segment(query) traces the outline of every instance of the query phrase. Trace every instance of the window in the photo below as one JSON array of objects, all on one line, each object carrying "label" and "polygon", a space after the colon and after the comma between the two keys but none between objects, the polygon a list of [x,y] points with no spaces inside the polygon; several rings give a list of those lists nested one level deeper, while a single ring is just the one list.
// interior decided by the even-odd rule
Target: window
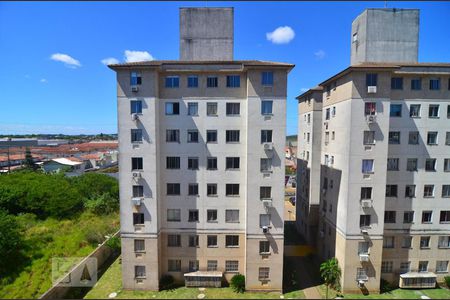
[{"label": "window", "polygon": [[193,196],[197,196],[199,195],[198,190],[198,184],[196,183],[190,183],[188,186],[188,195]]},{"label": "window", "polygon": [[133,86],[137,85],[141,85],[142,84],[142,80],[141,73],[136,71],[132,71],[130,75],[130,84]]},{"label": "window", "polygon": [[143,158],[141,157],[133,157],[131,158],[132,162],[132,170],[142,170],[143,168]]},{"label": "window", "polygon": [[420,272],[427,272],[428,270],[428,261],[419,261],[418,270]]},{"label": "window", "polygon": [[133,225],[143,225],[144,223],[144,214],[142,213],[133,213]]},{"label": "window", "polygon": [[167,183],[167,195],[180,195],[180,183]]},{"label": "window", "polygon": [[271,143],[272,141],[272,130],[261,130],[261,143]]},{"label": "window", "polygon": [[207,238],[207,247],[218,247],[217,240],[217,236],[215,235],[208,235]]},{"label": "window", "polygon": [[370,227],[371,221],[371,215],[360,215],[360,227]]},{"label": "window", "polygon": [[259,215],[260,217],[260,226],[261,228],[265,226],[269,227],[270,225],[271,219],[270,214],[261,214]]},{"label": "window", "polygon": [[180,140],[180,134],[178,129],[172,130],[174,129],[169,129],[167,130],[166,131],[166,142],[179,142]]},{"label": "window", "polygon": [[423,211],[422,214],[422,223],[432,223],[432,211]]},{"label": "window", "polygon": [[329,133],[327,130],[325,133],[325,144],[326,146],[329,142]]},{"label": "window", "polygon": [[430,78],[429,85],[429,89],[432,90],[440,90],[440,79],[438,78],[432,78],[431,80]]},{"label": "window", "polygon": [[391,89],[398,90],[402,90],[403,88],[403,78],[399,77],[392,77],[391,80]]},{"label": "window", "polygon": [[332,131],[331,140],[335,140],[335,131]]},{"label": "window", "polygon": [[227,209],[225,212],[225,222],[230,223],[239,223],[239,210],[231,209]]},{"label": "window", "polygon": [[425,166],[425,170],[428,171],[436,171],[436,159],[426,159]]},{"label": "window", "polygon": [[261,73],[262,77],[261,81],[262,85],[266,85],[270,86],[273,85],[273,72],[269,71],[266,71]]},{"label": "window", "polygon": [[198,103],[196,102],[189,102],[188,105],[188,115],[193,116],[198,116]]},{"label": "window", "polygon": [[395,223],[396,221],[396,211],[385,211],[384,218],[384,222],[387,223]]},{"label": "window", "polygon": [[377,74],[369,73],[370,74],[366,74],[366,86],[377,86]]},{"label": "window", "polygon": [[271,115],[273,112],[273,101],[263,100],[265,101],[261,101],[261,114],[264,115]]},{"label": "window", "polygon": [[207,263],[207,271],[217,271],[217,260],[208,260]]},{"label": "window", "polygon": [[207,105],[207,116],[217,116],[218,109],[217,109],[218,107],[216,102],[208,102]]},{"label": "window", "polygon": [[450,159],[444,159],[444,172],[450,172]]},{"label": "window", "polygon": [[410,107],[410,117],[415,118],[420,117],[420,111],[421,105],[419,104],[411,104]]},{"label": "window", "polygon": [[235,260],[226,260],[225,263],[225,272],[238,272],[239,261]]},{"label": "window", "polygon": [[[447,118],[450,118],[450,105],[447,105]],[[449,79],[449,91],[450,89],[450,77]]]},{"label": "window", "polygon": [[440,223],[445,223],[450,222],[450,211],[441,211],[440,214]]},{"label": "window", "polygon": [[421,90],[422,82],[420,78],[416,79],[411,79],[411,90]]},{"label": "window", "polygon": [[400,144],[400,132],[396,131],[394,132],[389,132],[389,144]]},{"label": "window", "polygon": [[399,169],[399,159],[397,158],[388,158],[387,161],[387,170],[390,171],[398,171]]},{"label": "window", "polygon": [[189,260],[189,272],[194,272],[199,270],[199,261],[197,260]]},{"label": "window", "polygon": [[311,114],[308,114],[307,117],[307,123],[310,124],[311,118]]},{"label": "window", "polygon": [[133,188],[133,197],[143,197],[144,195],[143,190],[143,186],[141,185],[133,185],[132,190]]},{"label": "window", "polygon": [[180,272],[181,270],[181,260],[168,260],[168,271],[171,272]]},{"label": "window", "polygon": [[271,199],[272,195],[271,197],[271,187],[269,186],[264,186],[260,187],[260,197],[261,201],[263,199]]},{"label": "window", "polygon": [[402,248],[411,248],[412,242],[412,237],[410,236],[405,236],[407,237],[403,237],[402,242]]},{"label": "window", "polygon": [[137,252],[144,252],[145,250],[145,241],[141,239],[135,239],[134,242],[134,251]]},{"label": "window", "polygon": [[169,169],[180,169],[180,157],[166,157],[166,168]]},{"label": "window", "polygon": [[216,76],[208,76],[207,79],[207,87],[210,88],[214,88],[218,87],[218,77]]},{"label": "window", "polygon": [[130,112],[133,113],[141,114],[142,112],[142,101],[138,100],[131,100],[130,103]]},{"label": "window", "polygon": [[226,196],[239,196],[239,184],[226,184]]},{"label": "window", "polygon": [[325,120],[329,120],[330,118],[330,108],[327,108],[325,112]]},{"label": "window", "polygon": [[415,197],[415,193],[416,187],[415,185],[406,185],[405,188],[405,197],[409,198],[413,198]]},{"label": "window", "polygon": [[238,157],[226,157],[226,168],[227,170],[232,169],[239,169],[240,165],[240,158]]},{"label": "window", "polygon": [[217,157],[208,157],[207,160],[207,170],[217,170]]},{"label": "window", "polygon": [[269,280],[270,268],[268,267],[260,267],[259,269],[259,273],[258,277],[260,281],[265,281]]},{"label": "window", "polygon": [[352,43],[354,43],[358,41],[358,34],[356,33],[355,32],[352,36]]},{"label": "window", "polygon": [[383,248],[394,248],[394,237],[392,236],[385,236],[383,239]]},{"label": "window", "polygon": [[199,220],[199,214],[198,210],[189,210],[188,219],[189,222],[198,222]]},{"label": "window", "polygon": [[368,271],[367,268],[357,268],[357,272],[356,279],[359,280],[368,280],[368,274],[367,276]]},{"label": "window", "polygon": [[427,137],[427,144],[430,145],[437,145],[437,142],[438,132],[428,132]]},{"label": "window", "polygon": [[226,247],[239,247],[239,235],[226,235]]},{"label": "window", "polygon": [[331,112],[331,116],[334,117],[336,116],[336,108],[337,107],[333,106]]},{"label": "window", "polygon": [[189,235],[189,247],[199,247],[199,236],[197,235]]},{"label": "window", "polygon": [[168,243],[168,247],[181,247],[181,235],[178,235],[170,234],[167,236],[168,240],[167,238]]},{"label": "window", "polygon": [[259,244],[259,253],[262,254],[270,253],[270,242],[268,241],[260,241]]},{"label": "window", "polygon": [[188,130],[187,133],[187,142],[190,143],[198,143],[199,137],[198,131],[196,130]]},{"label": "window", "polygon": [[397,197],[397,185],[386,185],[386,195],[384,196],[389,197]]},{"label": "window", "polygon": [[217,222],[217,210],[207,210],[207,222]]},{"label": "window", "polygon": [[450,236],[439,236],[438,243],[438,248],[450,248]]},{"label": "window", "polygon": [[444,273],[448,272],[448,265],[449,261],[437,261],[436,264],[436,272],[439,273]]},{"label": "window", "polygon": [[197,88],[198,86],[198,76],[192,75],[187,77],[187,86],[190,88]]},{"label": "window", "polygon": [[269,158],[264,158],[260,159],[260,171],[263,172],[270,172],[272,169],[272,160]]},{"label": "window", "polygon": [[146,276],[146,271],[145,266],[141,266],[137,265],[139,266],[135,266],[135,278],[145,278]]},{"label": "window", "polygon": [[238,75],[227,75],[226,79],[227,81],[226,86],[228,87],[235,88],[239,88],[240,86],[240,76]]},{"label": "window", "polygon": [[226,103],[226,115],[239,115],[240,113],[240,103]]},{"label": "window", "polygon": [[412,145],[416,145],[419,144],[419,132],[415,131],[410,131],[409,134],[408,143]]},{"label": "window", "polygon": [[393,271],[393,262],[391,261],[382,261],[381,268],[381,273],[392,273]]},{"label": "window", "polygon": [[165,87],[168,88],[178,88],[179,86],[179,76],[167,76],[165,79]]},{"label": "window", "polygon": [[226,143],[238,143],[240,139],[240,131],[238,130],[226,130]]},{"label": "window", "polygon": [[361,190],[361,200],[373,199],[372,198],[372,187],[362,187]]},{"label": "window", "polygon": [[417,171],[418,169],[417,170],[418,164],[418,159],[416,158],[408,158],[407,161],[407,171]]},{"label": "window", "polygon": [[131,142],[134,143],[138,142],[142,142],[142,129],[131,129]]},{"label": "window", "polygon": [[450,132],[446,132],[445,146],[446,145],[450,145]]},{"label": "window", "polygon": [[372,159],[363,159],[362,162],[362,173],[366,174],[375,172],[374,171],[374,160]]},{"label": "window", "polygon": [[400,104],[391,104],[390,107],[390,117],[401,117],[402,115],[402,105]]},{"label": "window", "polygon": [[167,209],[167,221],[172,222],[180,222],[181,220],[181,214],[180,209]]},{"label": "window", "polygon": [[405,224],[409,224],[413,223],[414,217],[414,211],[406,211],[405,213],[404,211],[403,222]]},{"label": "window", "polygon": [[217,196],[217,184],[207,184],[207,196]]},{"label": "window", "polygon": [[358,245],[358,254],[369,254],[369,242],[359,242]]},{"label": "window", "polygon": [[217,143],[217,130],[207,130],[207,143]]},{"label": "window", "polygon": [[450,185],[443,185],[442,188],[442,195],[440,195],[444,198],[446,198],[450,197]]},{"label": "window", "polygon": [[424,236],[420,237],[420,247],[421,249],[426,248],[430,248],[430,237],[428,236]]},{"label": "window", "polygon": [[375,131],[364,131],[363,142],[364,145],[371,145],[375,144]]},{"label": "window", "polygon": [[198,170],[199,168],[199,158],[197,157],[189,157],[188,160],[188,169],[191,170]]},{"label": "window", "polygon": [[400,273],[402,274],[410,272],[410,262],[401,262],[400,265]]},{"label": "window", "polygon": [[424,197],[434,197],[434,185],[425,185],[424,188]]},{"label": "window", "polygon": [[439,105],[435,105],[431,104],[429,106],[429,115],[428,113],[429,118],[438,118],[439,116]]},{"label": "window", "polygon": [[165,114],[168,115],[179,115],[179,103],[177,102],[168,102],[166,103],[165,104]]},{"label": "window", "polygon": [[376,103],[374,102],[366,102],[365,105],[365,113],[366,117],[368,115],[375,115],[376,113]]}]

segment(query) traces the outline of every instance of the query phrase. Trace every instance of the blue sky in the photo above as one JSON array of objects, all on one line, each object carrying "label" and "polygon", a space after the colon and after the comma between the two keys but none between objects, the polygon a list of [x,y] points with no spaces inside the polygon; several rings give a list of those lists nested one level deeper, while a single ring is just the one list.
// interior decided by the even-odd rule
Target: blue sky
[{"label": "blue sky", "polygon": [[[234,59],[256,59],[288,62],[297,65],[289,75],[288,94],[287,134],[295,134],[297,130],[297,108],[295,98],[305,89],[313,86],[348,66],[350,59],[350,32],[352,20],[366,8],[384,7],[385,1],[375,2],[191,2],[36,2],[0,2],[0,134],[25,133],[116,133],[117,127],[115,74],[100,61],[112,57],[124,62],[125,51],[146,51],[156,59],[178,59],[179,20],[177,8],[191,6],[233,6],[235,10],[235,40]],[[387,2],[388,7],[421,9],[420,22],[419,62],[450,62],[450,2]],[[266,34],[281,26],[290,26],[296,35],[289,43],[276,44],[266,38]],[[62,62],[66,57],[51,59],[53,54],[66,54],[75,60]]]}]

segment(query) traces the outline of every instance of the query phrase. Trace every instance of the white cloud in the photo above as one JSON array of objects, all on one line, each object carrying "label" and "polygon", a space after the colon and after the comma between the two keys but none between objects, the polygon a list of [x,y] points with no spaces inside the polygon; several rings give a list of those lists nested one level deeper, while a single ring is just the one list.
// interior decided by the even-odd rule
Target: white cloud
[{"label": "white cloud", "polygon": [[319,60],[324,58],[326,56],[326,52],[323,50],[319,50],[315,52],[314,55],[317,58],[315,59],[319,59]]},{"label": "white cloud", "polygon": [[310,89],[306,88],[301,88],[300,90],[302,93],[307,91]]},{"label": "white cloud", "polygon": [[47,79],[43,78],[39,80],[41,81],[39,82],[44,83],[48,83]]},{"label": "white cloud", "polygon": [[266,33],[266,37],[268,41],[270,41],[275,44],[286,44],[293,40],[295,36],[295,32],[294,31],[291,27],[287,26],[282,27],[284,26],[276,28],[273,32],[270,32]]},{"label": "white cloud", "polygon": [[50,59],[57,61],[63,62],[67,67],[74,68],[81,67],[81,65],[79,61],[70,56],[66,54],[58,53],[56,53],[51,55]]},{"label": "white cloud", "polygon": [[145,51],[139,51],[125,50],[124,57],[126,62],[132,62],[149,61],[154,60],[154,58],[149,52]]},{"label": "white cloud", "polygon": [[106,58],[102,60],[101,59],[101,63],[105,65],[118,64],[119,62],[119,60],[115,58],[111,57],[107,58]]}]

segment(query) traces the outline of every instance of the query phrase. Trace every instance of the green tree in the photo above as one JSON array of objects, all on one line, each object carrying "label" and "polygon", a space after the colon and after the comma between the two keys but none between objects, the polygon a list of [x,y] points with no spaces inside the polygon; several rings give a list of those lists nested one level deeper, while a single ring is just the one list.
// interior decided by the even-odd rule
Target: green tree
[{"label": "green tree", "polygon": [[0,276],[6,274],[9,269],[14,266],[15,258],[19,256],[22,243],[22,238],[19,226],[15,219],[15,217],[7,214],[4,210],[0,210],[0,271]]},{"label": "green tree", "polygon": [[341,274],[341,270],[339,266],[338,261],[336,258],[332,258],[320,264],[320,274],[325,283],[326,287],[326,299],[328,299],[328,291],[329,287],[339,290],[340,280]]},{"label": "green tree", "polygon": [[242,293],[245,292],[245,276],[241,274],[235,274],[231,279],[231,280],[230,284],[233,290],[238,293]]},{"label": "green tree", "polygon": [[24,164],[25,168],[32,170],[36,170],[36,166],[33,159],[31,152],[29,148],[26,148],[25,157],[25,159]]}]

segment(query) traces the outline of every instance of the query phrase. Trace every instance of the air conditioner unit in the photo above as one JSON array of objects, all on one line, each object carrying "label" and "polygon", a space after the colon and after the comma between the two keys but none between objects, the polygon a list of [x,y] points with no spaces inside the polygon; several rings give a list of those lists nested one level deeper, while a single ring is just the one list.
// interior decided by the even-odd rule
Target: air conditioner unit
[{"label": "air conditioner unit", "polygon": [[264,150],[273,150],[273,144],[271,143],[264,143]]},{"label": "air conditioner unit", "polygon": [[367,89],[367,93],[372,93],[370,94],[375,93],[377,92],[377,86],[368,86]]},{"label": "air conditioner unit", "polygon": [[139,89],[138,86],[131,86],[131,91],[134,92],[138,92]]},{"label": "air conditioner unit", "polygon": [[273,202],[272,199],[263,199],[262,202],[264,206],[268,208],[268,207],[272,207],[273,206]]},{"label": "air conditioner unit", "polygon": [[133,197],[132,200],[132,204],[135,206],[140,206],[144,199],[145,198],[139,197]]},{"label": "air conditioner unit", "polygon": [[376,121],[376,115],[367,115],[366,117],[366,121],[369,123],[375,123]]},{"label": "air conditioner unit", "polygon": [[263,233],[268,233],[269,229],[269,227],[267,226],[262,226]]},{"label": "air conditioner unit", "polygon": [[366,235],[367,233],[368,235],[368,231],[365,229],[361,229],[361,233]]},{"label": "air conditioner unit", "polygon": [[369,260],[369,254],[367,253],[363,254],[359,254],[360,261],[363,262],[368,262]]},{"label": "air conditioner unit", "polygon": [[364,208],[368,208],[372,207],[372,200],[371,200],[365,199],[367,200],[361,200],[361,207]]},{"label": "air conditioner unit", "polygon": [[135,121],[139,120],[139,115],[137,113],[133,113],[131,116],[133,121]]},{"label": "air conditioner unit", "polygon": [[134,179],[138,179],[142,177],[141,174],[141,172],[134,172],[133,171],[132,176]]}]

